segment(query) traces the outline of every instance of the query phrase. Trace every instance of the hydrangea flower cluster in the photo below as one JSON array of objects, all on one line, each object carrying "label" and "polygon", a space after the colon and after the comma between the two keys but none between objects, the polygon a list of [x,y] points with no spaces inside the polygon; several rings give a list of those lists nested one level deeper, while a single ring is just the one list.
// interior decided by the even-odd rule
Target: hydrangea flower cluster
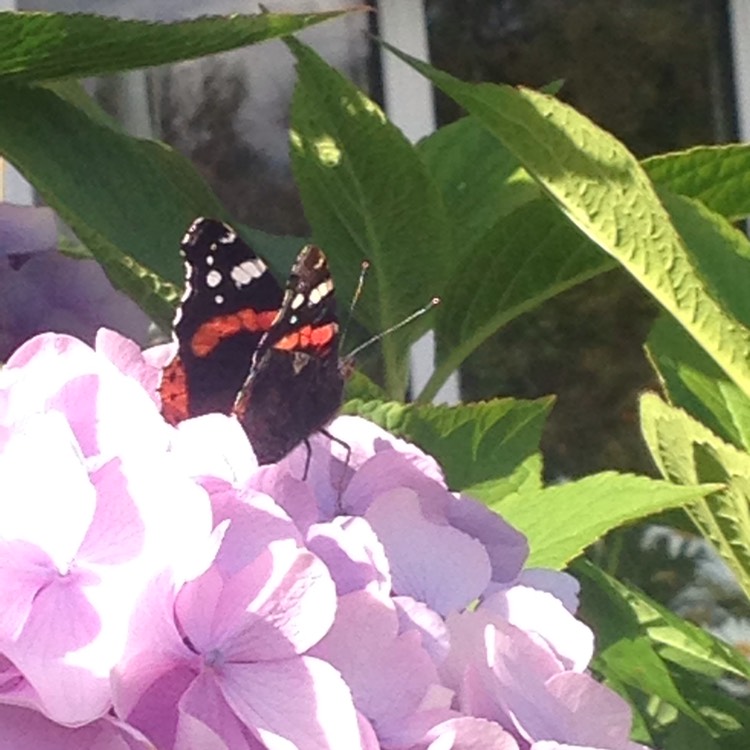
[{"label": "hydrangea flower cluster", "polygon": [[259,467],[246,436],[235,419],[214,413],[171,427],[161,418],[157,390],[162,367],[171,354],[166,347],[141,352],[135,344],[111,332],[101,330],[94,349],[71,337],[47,334],[31,339],[11,356],[0,378],[0,750],[46,749],[409,750],[637,750],[628,737],[632,718],[627,703],[586,673],[593,649],[592,631],[575,618],[578,584],[566,574],[524,568],[528,545],[522,535],[474,500],[448,491],[439,465],[422,451],[360,418],[340,417],[329,428],[352,452],[323,436],[313,436],[310,456],[302,446],[276,465]]}]

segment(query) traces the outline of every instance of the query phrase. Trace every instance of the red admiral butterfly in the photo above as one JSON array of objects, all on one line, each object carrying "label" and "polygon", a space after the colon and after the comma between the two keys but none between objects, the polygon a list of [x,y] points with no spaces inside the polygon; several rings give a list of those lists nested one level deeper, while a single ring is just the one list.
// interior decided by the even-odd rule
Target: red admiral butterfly
[{"label": "red admiral butterfly", "polygon": [[178,344],[177,357],[165,368],[160,389],[163,415],[172,425],[189,417],[215,412],[236,415],[249,437],[261,465],[276,462],[332,419],[341,404],[344,380],[338,352],[339,334],[333,283],[323,251],[309,244],[300,252],[292,268],[284,293],[264,263],[230,226],[214,220],[199,217],[191,226],[180,244],[186,271],[185,291],[173,325]]}]

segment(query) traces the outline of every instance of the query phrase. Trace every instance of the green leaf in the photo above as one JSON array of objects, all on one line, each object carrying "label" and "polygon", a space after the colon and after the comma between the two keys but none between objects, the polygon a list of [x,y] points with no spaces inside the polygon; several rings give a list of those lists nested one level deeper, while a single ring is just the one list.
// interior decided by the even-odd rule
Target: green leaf
[{"label": "green leaf", "polygon": [[290,269],[301,249],[310,242],[307,238],[288,235],[276,235],[232,221],[232,226],[239,231],[252,248],[266,260],[276,278],[283,287],[286,283]]},{"label": "green leaf", "polygon": [[222,215],[223,209],[188,161],[163,144],[128,137],[99,119],[92,118],[67,100],[65,88],[5,86],[0,87],[0,153],[18,168],[50,206],[54,208],[99,261],[114,284],[138,302],[163,328],[169,329],[173,313],[172,306],[182,282],[182,271],[178,253],[179,241],[191,221],[198,215]]},{"label": "green leaf", "polygon": [[718,677],[729,674],[744,678],[750,677],[750,663],[737,651],[697,626],[686,621],[641,593],[620,583],[586,560],[580,560],[574,566],[575,574],[582,584],[582,615],[597,631],[599,653],[594,667],[618,684],[636,688],[646,694],[650,702],[657,698],[669,703],[716,737],[735,733],[749,710],[735,701],[713,700],[703,691],[710,690],[716,692],[715,681]]},{"label": "green leaf", "polygon": [[640,476],[603,472],[582,479],[533,492],[510,495],[499,502],[488,502],[489,506],[527,536],[530,546],[529,566],[561,569],[610,530],[669,508],[679,507],[703,497],[716,489],[716,485],[677,486],[673,484]]},{"label": "green leaf", "polygon": [[660,194],[676,228],[686,244],[693,266],[703,279],[711,295],[722,302],[726,309],[744,325],[750,325],[750,296],[747,291],[750,274],[750,243],[746,235],[734,227],[723,217],[705,207],[702,203],[662,190]]},{"label": "green leaf", "polygon": [[750,401],[715,363],[673,319],[663,313],[654,325],[647,341],[648,356],[659,375],[672,403],[685,409],[725,440],[732,442],[735,446],[746,449],[750,448]]},{"label": "green leaf", "polygon": [[643,167],[654,182],[684,196],[698,199],[710,209],[735,222],[750,216],[750,143],[694,147],[688,150],[660,155],[644,160]]},{"label": "green leaf", "polygon": [[335,11],[326,13],[237,15],[221,17],[206,17],[170,23],[128,20],[92,15],[31,12],[0,12],[0,82],[40,82],[72,77],[79,78],[192,59],[295,33],[307,27],[338,16],[347,11]]},{"label": "green leaf", "polygon": [[466,84],[398,51],[392,51],[425,75],[495,134],[560,207],[576,226],[616,260],[659,302],[680,322],[719,365],[746,393],[750,394],[750,331],[741,325],[711,296],[645,173],[636,160],[621,143],[569,106],[549,96],[526,89],[492,84]]},{"label": "green leaf", "polygon": [[[650,356],[670,394],[672,402],[683,407],[724,438],[741,447],[750,447],[750,400],[685,332],[667,316],[662,316],[651,333],[648,346]],[[706,208],[700,202],[678,196],[662,189],[661,194],[676,227],[685,241],[694,263],[714,296],[723,300],[729,310],[743,323],[750,323],[750,306],[747,293],[747,280],[750,276],[750,244],[745,235],[737,230],[722,217]]]},{"label": "green leaf", "polygon": [[454,370],[486,339],[511,320],[565,290],[613,267],[613,262],[571,224],[552,203],[545,199],[530,201],[498,221],[471,249],[470,256],[445,292],[437,317],[437,368],[420,398],[426,401],[432,397],[442,381]]},{"label": "green leaf", "polygon": [[[313,229],[313,239],[328,252],[335,275],[344,289],[354,289],[362,259],[372,260],[367,286],[358,310],[363,322],[370,330],[380,331],[401,320],[441,291],[451,259],[450,231],[439,192],[414,148],[371,100],[308,48],[293,40],[286,40],[297,59],[298,81],[292,105],[292,163],[307,217]],[[405,394],[408,345],[427,327],[429,316],[383,339],[382,346],[388,394],[400,398]]]},{"label": "green leaf", "polygon": [[377,401],[353,401],[346,404],[344,412],[364,416],[397,435],[412,441],[440,461],[450,489],[459,490],[486,480],[511,476],[529,457],[537,452],[543,426],[553,400],[546,398],[533,401],[499,399],[473,404],[453,406],[413,404]]},{"label": "green leaf", "polygon": [[698,482],[721,482],[726,486],[707,499],[696,502],[686,509],[692,521],[715,547],[718,553],[734,573],[746,595],[750,596],[750,455],[724,442],[696,420],[680,409],[666,405],[656,394],[645,394],[641,399],[641,421],[644,437],[654,460],[662,474],[673,482],[692,485]]},{"label": "green leaf", "polygon": [[370,401],[374,400],[385,401],[387,397],[384,391],[374,382],[359,370],[355,370],[347,379],[345,385],[345,402],[342,413],[357,413],[358,404],[353,404],[348,407],[346,402],[357,400],[364,401]]},{"label": "green leaf", "polygon": [[496,479],[488,480],[467,486],[463,492],[488,506],[497,508],[504,498],[515,493],[537,492],[543,488],[543,459],[541,453],[534,453],[529,456],[507,476]]},{"label": "green leaf", "polygon": [[595,666],[606,675],[628,684],[651,696],[658,696],[697,722],[703,724],[699,713],[682,696],[667,667],[654,650],[649,640],[643,636],[631,639],[621,639],[600,653]]},{"label": "green leaf", "polygon": [[748,746],[748,727],[750,727],[750,711],[745,702],[739,700],[721,687],[696,677],[694,673],[674,667],[671,672],[675,683],[685,699],[700,715],[710,737],[706,737],[701,727],[685,720],[673,728],[677,731],[669,731],[660,745],[665,750],[685,750],[691,748],[702,750],[713,748],[717,750],[746,750]]},{"label": "green leaf", "polygon": [[528,201],[540,197],[539,187],[524,171],[515,157],[474,117],[465,117],[455,122],[440,128],[417,144],[417,150],[441,191],[453,234],[457,265],[463,266],[464,259],[470,257],[469,247],[496,225],[499,217],[504,216]]},{"label": "green leaf", "polygon": [[[606,648],[623,635],[630,638],[642,633],[646,634],[663,659],[712,679],[729,674],[742,678],[750,679],[750,662],[738,651],[702,628],[684,619],[646,595],[616,580],[587,560],[575,562],[574,571],[583,584],[587,579],[593,588],[584,587],[586,592],[598,597],[596,622],[600,646]],[[592,601],[587,608],[587,614],[594,614]]]}]

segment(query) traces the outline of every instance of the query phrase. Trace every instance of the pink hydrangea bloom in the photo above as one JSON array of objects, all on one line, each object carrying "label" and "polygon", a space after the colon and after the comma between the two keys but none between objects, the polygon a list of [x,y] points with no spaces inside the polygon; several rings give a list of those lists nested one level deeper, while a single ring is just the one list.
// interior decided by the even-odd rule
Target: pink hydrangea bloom
[{"label": "pink hydrangea bloom", "polygon": [[[262,470],[254,481],[255,485],[275,498],[289,513],[304,532],[314,523],[340,516],[361,516],[365,518],[383,545],[390,565],[394,593],[422,600],[442,615],[466,606],[495,587],[512,583],[519,575],[528,552],[527,540],[499,517],[471,498],[455,495],[446,488],[441,474],[434,461],[416,448],[394,438],[383,430],[360,419],[350,417],[337,419],[328,430],[343,443],[358,447],[347,465],[342,459],[340,445],[322,436],[312,437],[311,469],[320,471],[305,484],[299,479],[304,473],[305,446],[299,448],[276,466]],[[368,457],[361,445],[373,446]]]},{"label": "pink hydrangea bloom", "polygon": [[[588,640],[573,636],[572,642],[578,644],[579,654],[568,648],[568,659],[561,659],[547,640],[540,634],[539,629],[527,631],[515,626],[502,616],[495,614],[492,607],[481,607],[475,612],[452,613],[447,620],[451,641],[451,650],[441,669],[444,684],[455,688],[461,711],[497,722],[527,746],[547,740],[603,750],[631,750],[637,746],[629,742],[631,718],[630,709],[623,699],[582,671],[591,652]],[[556,617],[560,613],[553,608],[548,614]],[[571,661],[579,668],[570,668]]]},{"label": "pink hydrangea bloom", "polygon": [[[217,564],[197,579],[177,588],[168,580],[157,581],[142,602],[133,621],[131,643],[114,676],[116,711],[163,748],[192,748],[209,735],[229,747],[325,747],[346,749],[359,747],[359,729],[348,686],[330,664],[304,653],[329,630],[336,608],[335,586],[321,561],[291,540],[278,540],[236,572],[226,576]],[[161,708],[154,713],[155,700]]]},{"label": "pink hydrangea bloom", "polygon": [[[111,703],[109,672],[122,656],[134,603],[150,579],[163,568],[184,566],[211,534],[211,511],[208,496],[197,484],[179,472],[168,454],[168,431],[155,405],[139,385],[120,374],[108,361],[83,344],[69,337],[46,335],[31,340],[11,357],[0,380],[3,408],[0,417],[0,595],[7,604],[0,616],[0,650],[25,678],[1,697],[27,704],[28,687],[34,691],[33,703],[55,721],[72,726],[89,722],[106,713]],[[177,513],[181,516],[181,534],[171,534]]]},{"label": "pink hydrangea bloom", "polygon": [[628,705],[586,673],[593,647],[592,632],[576,618],[578,584],[565,574],[522,569],[528,552],[524,537],[473,499],[450,492],[436,460],[363,419],[341,416],[329,428],[348,448],[319,434],[277,464],[259,468],[252,447],[236,419],[213,413],[171,427],[161,418],[158,390],[162,368],[174,351],[170,346],[143,351],[113,332],[101,331],[94,350],[70,337],[49,334],[32,339],[12,356],[0,374],[0,594],[5,605],[0,614],[0,750],[16,748],[27,729],[30,746],[101,750],[225,748],[233,750],[563,750],[567,749],[632,750]]}]

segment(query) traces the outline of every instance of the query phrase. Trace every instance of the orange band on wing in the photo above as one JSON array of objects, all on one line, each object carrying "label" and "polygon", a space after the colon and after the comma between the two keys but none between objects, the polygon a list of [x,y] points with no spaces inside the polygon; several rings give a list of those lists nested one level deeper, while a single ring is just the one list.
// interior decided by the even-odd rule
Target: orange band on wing
[{"label": "orange band on wing", "polygon": [[313,349],[322,348],[330,344],[338,332],[338,326],[335,322],[318,326],[308,325],[304,326],[286,335],[274,344],[272,348],[290,351],[302,349]]},{"label": "orange band on wing", "polygon": [[189,410],[187,384],[184,368],[180,359],[176,357],[163,370],[159,391],[162,403],[162,414],[167,422],[173,425],[189,417]]},{"label": "orange band on wing", "polygon": [[199,327],[191,340],[191,348],[194,355],[204,357],[208,355],[224,340],[242,331],[255,332],[266,332],[275,320],[278,314],[278,310],[273,310],[257,312],[251,309],[244,309],[233,314],[215,317]]}]

